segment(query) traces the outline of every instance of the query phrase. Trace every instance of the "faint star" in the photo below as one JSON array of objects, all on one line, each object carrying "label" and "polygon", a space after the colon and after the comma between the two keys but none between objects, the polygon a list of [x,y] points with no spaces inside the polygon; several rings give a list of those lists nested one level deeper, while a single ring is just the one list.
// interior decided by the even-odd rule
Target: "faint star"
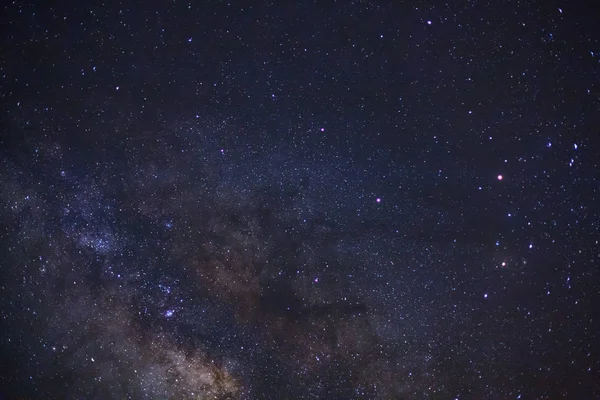
[{"label": "faint star", "polygon": [[503,180],[503,175],[499,174],[497,177],[498,180]]}]

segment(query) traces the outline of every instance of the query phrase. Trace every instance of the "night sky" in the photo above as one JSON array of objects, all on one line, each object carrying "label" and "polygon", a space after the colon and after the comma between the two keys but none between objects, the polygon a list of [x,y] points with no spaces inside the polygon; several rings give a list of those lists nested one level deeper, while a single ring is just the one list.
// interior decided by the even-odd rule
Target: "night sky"
[{"label": "night sky", "polygon": [[0,399],[600,399],[600,13],[575,2],[525,1],[386,2],[362,1],[238,2],[130,1],[98,3],[13,1],[2,6],[0,52]]}]

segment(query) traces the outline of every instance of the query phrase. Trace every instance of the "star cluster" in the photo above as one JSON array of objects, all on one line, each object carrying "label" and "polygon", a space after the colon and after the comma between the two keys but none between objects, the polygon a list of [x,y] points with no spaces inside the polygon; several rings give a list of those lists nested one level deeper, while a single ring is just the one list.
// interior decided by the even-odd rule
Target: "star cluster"
[{"label": "star cluster", "polygon": [[593,13],[578,6],[543,2],[465,3],[307,2],[293,6],[270,2],[185,2],[52,5],[48,3],[19,1],[4,6],[0,84],[3,132],[0,139],[0,397],[42,399],[472,399],[567,399],[600,397],[599,277],[600,103],[600,42]]}]

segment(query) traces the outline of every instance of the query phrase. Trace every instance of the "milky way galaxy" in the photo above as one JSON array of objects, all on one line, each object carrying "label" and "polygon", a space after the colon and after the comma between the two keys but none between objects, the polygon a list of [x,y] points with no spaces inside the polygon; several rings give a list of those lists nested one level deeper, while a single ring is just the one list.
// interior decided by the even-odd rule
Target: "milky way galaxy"
[{"label": "milky way galaxy", "polygon": [[544,2],[453,5],[352,2],[332,6],[310,3],[296,7],[267,3],[255,6],[229,3],[199,4],[172,1],[162,5],[136,4],[52,6],[41,2],[15,2],[5,7],[0,65],[3,133],[0,139],[0,399],[567,399],[600,397],[598,286],[599,189],[598,88],[600,43],[587,10],[552,7]]}]

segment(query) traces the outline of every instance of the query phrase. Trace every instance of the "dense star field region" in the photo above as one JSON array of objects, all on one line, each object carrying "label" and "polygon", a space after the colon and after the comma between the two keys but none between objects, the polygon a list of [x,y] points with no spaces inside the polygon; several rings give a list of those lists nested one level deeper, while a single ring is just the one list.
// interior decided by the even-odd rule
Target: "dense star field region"
[{"label": "dense star field region", "polygon": [[0,56],[0,399],[600,399],[600,46],[597,11],[578,2],[525,1],[387,2],[365,1],[239,2],[211,1],[17,2],[2,5]]}]

